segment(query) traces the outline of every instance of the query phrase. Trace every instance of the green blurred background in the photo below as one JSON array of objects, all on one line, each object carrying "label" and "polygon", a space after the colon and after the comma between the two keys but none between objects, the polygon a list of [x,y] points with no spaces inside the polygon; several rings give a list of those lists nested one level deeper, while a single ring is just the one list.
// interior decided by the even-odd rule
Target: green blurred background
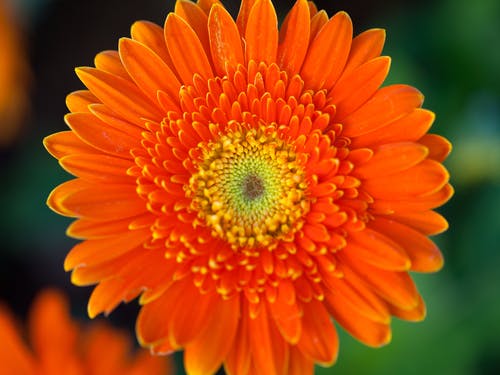
[{"label": "green blurred background", "polygon": [[[352,17],[356,34],[371,27],[382,27],[388,31],[384,53],[393,57],[388,83],[407,83],[418,87],[426,96],[425,106],[438,114],[433,130],[453,141],[454,149],[447,163],[456,192],[454,198],[440,210],[449,220],[450,230],[435,238],[445,255],[446,265],[438,274],[414,276],[428,306],[428,317],[423,323],[393,322],[393,343],[381,349],[366,348],[342,331],[338,364],[330,369],[318,368],[317,374],[441,374],[445,375],[500,374],[500,20],[500,0],[376,1],[318,1],[318,8],[324,8],[331,15],[338,10],[346,10]],[[23,31],[31,71],[30,84],[30,107],[17,140],[0,149],[1,182],[0,187],[0,299],[8,303],[21,318],[25,316],[32,298],[43,286],[57,286],[69,294],[75,315],[85,319],[86,302],[92,289],[72,286],[62,268],[63,258],[74,242],[63,234],[69,221],[54,214],[45,205],[46,197],[54,186],[69,178],[43,148],[42,137],[65,128],[62,118],[66,111],[64,100],[67,93],[82,88],[73,71],[75,66],[92,65],[94,55],[101,50],[116,49],[118,37],[129,35],[129,27],[136,19],[146,19],[162,24],[166,13],[173,9],[173,2],[164,0],[10,0]],[[120,306],[110,317],[112,323],[132,331],[134,319],[138,309],[135,303]],[[293,1],[275,3],[282,17]],[[227,6],[236,14],[238,2],[225,1]]]}]

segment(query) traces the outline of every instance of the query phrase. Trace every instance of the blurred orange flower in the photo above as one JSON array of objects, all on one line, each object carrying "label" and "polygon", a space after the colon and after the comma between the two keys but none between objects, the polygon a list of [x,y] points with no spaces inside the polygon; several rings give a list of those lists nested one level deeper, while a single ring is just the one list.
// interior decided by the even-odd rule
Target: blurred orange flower
[{"label": "blurred orange flower", "polygon": [[162,28],[145,20],[133,24],[130,38],[120,39],[118,51],[103,51],[95,57],[95,68],[77,68],[77,74],[88,89],[70,94],[66,99],[70,113],[64,118],[71,129],[45,138],[45,146],[75,178],[55,188],[47,202],[59,214],[77,218],[68,229],[68,235],[84,240],[70,251],[64,264],[76,285],[98,284],[89,301],[89,316],[111,312],[119,303],[139,296],[143,306],[136,324],[140,343],[161,354],[185,348],[184,361],[188,374],[211,374],[223,363],[228,374],[311,374],[315,364],[332,365],[337,357],[338,341],[332,318],[365,344],[376,347],[390,342],[390,316],[414,321],[423,319],[426,307],[407,271],[434,272],[443,266],[442,254],[428,236],[447,230],[447,221],[432,210],[446,202],[452,194],[448,173],[441,163],[450,152],[450,143],[440,136],[427,134],[435,114],[422,108],[423,94],[408,85],[380,87],[389,71],[390,57],[380,57],[385,37],[384,30],[371,29],[353,38],[351,18],[343,11],[330,18],[308,1],[298,0],[278,30],[276,12],[270,0],[243,1],[236,22],[217,0],[201,0],[196,3],[180,0]]},{"label": "blurred orange flower", "polygon": [[24,50],[16,23],[12,17],[8,4],[5,0],[0,0],[0,49],[1,53],[0,64],[0,147],[5,146],[12,142],[18,133],[27,105],[27,95],[26,91],[27,75],[28,70]]},{"label": "blurred orange flower", "polygon": [[5,307],[0,305],[0,374],[5,375],[156,375],[167,375],[168,363],[165,358],[153,356],[143,349],[132,355],[130,338],[123,332],[117,330],[102,322],[95,322],[84,328],[79,324],[71,319],[66,299],[61,293],[54,290],[45,290],[38,295],[31,309],[29,321],[29,333],[30,345],[25,344],[13,318]]}]

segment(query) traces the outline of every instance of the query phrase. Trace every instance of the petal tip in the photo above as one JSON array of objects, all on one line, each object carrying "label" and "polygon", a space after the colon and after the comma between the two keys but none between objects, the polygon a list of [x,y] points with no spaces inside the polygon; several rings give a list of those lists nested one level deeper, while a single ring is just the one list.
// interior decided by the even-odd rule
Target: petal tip
[{"label": "petal tip", "polygon": [[120,46],[128,44],[128,41],[131,41],[131,39],[127,37],[120,37],[118,41],[119,49],[120,47]]},{"label": "petal tip", "polygon": [[90,319],[94,319],[100,312],[93,306],[92,306],[90,302],[89,302],[87,306],[87,313]]},{"label": "petal tip", "polygon": [[374,28],[370,30],[373,30],[371,31],[377,33],[384,37],[384,39],[385,39],[387,32],[386,34],[386,29],[382,28]]},{"label": "petal tip", "polygon": [[65,272],[68,272],[74,269],[75,268],[73,263],[69,257],[70,256],[67,256],[64,261],[63,266]]},{"label": "petal tip", "polygon": [[86,67],[82,66],[80,67],[78,67],[74,68],[75,73],[80,77],[81,73],[82,74],[88,73],[91,68],[90,67]]},{"label": "petal tip", "polygon": [[52,147],[52,136],[55,134],[52,134],[48,136],[43,137],[42,143],[45,149],[53,156],[54,156],[52,152],[50,151]]},{"label": "petal tip", "polygon": [[392,330],[390,329],[388,329],[384,336],[381,339],[377,346],[378,347],[382,347],[389,344],[392,340]]}]

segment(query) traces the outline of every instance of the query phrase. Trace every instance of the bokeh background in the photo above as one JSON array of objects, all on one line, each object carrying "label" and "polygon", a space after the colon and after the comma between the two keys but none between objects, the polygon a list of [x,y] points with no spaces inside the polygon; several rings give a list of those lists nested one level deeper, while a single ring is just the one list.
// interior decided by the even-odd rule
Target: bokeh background
[{"label": "bokeh background", "polygon": [[[384,53],[393,57],[388,83],[407,83],[418,87],[426,96],[425,106],[438,114],[433,130],[453,141],[454,149],[447,163],[456,192],[454,198],[440,210],[449,220],[450,229],[435,239],[445,255],[446,265],[438,274],[414,276],[428,306],[428,317],[423,323],[393,322],[393,343],[381,349],[367,348],[342,332],[339,362],[331,369],[318,368],[317,374],[437,374],[441,375],[500,374],[500,21],[500,0],[388,0],[383,2],[366,0],[316,1],[330,16],[340,9],[347,10],[354,22],[356,34],[372,27],[382,27],[388,31]],[[0,18],[0,35],[6,36],[6,26],[17,28],[15,49],[21,58],[14,60],[15,72],[7,76],[11,83],[0,86],[0,97],[7,103],[0,106],[0,298],[23,320],[37,291],[46,286],[57,286],[70,296],[74,315],[86,320],[86,302],[92,289],[72,286],[62,267],[64,256],[75,242],[64,235],[69,220],[52,213],[45,205],[46,198],[53,187],[69,178],[42,147],[42,137],[64,129],[65,95],[82,87],[72,70],[77,66],[93,65],[93,56],[101,50],[116,49],[118,37],[128,36],[130,26],[135,20],[146,19],[162,24],[167,13],[173,9],[174,2],[165,0],[0,0],[3,7],[8,6],[8,15]],[[109,318],[113,324],[133,332],[137,303],[119,307]],[[281,18],[291,6],[293,1],[276,2]],[[0,68],[8,62],[7,48],[3,44],[0,48]],[[225,1],[235,15],[240,2]],[[9,81],[0,75],[0,82]]]}]

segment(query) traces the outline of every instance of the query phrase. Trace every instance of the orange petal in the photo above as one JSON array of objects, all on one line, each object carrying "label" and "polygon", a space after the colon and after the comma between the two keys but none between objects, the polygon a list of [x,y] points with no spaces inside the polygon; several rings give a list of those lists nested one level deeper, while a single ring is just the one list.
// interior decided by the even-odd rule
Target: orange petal
[{"label": "orange petal", "polygon": [[415,307],[418,303],[418,292],[410,276],[405,272],[398,272],[383,270],[364,262],[359,262],[358,258],[352,258],[348,252],[340,252],[339,255],[349,266],[354,271],[373,288],[376,293],[389,302],[394,305],[404,309],[409,309]]},{"label": "orange petal", "polygon": [[125,38],[121,38],[119,44],[119,50],[120,56],[126,69],[139,88],[155,103],[158,90],[163,90],[174,98],[178,96],[180,84],[175,75],[164,61],[150,49],[144,45],[131,39]]},{"label": "orange petal", "polygon": [[[220,296],[215,293],[209,293],[201,295],[198,288],[192,284],[191,287],[186,287],[185,292],[181,294],[176,302],[176,306],[172,310],[172,316],[169,325],[169,341],[175,346],[183,347],[192,340],[204,329],[207,322],[207,316],[212,313],[213,306],[219,302]],[[197,308],[191,308],[195,306]]]},{"label": "orange petal", "polygon": [[179,76],[184,84],[192,84],[194,73],[199,74],[203,79],[207,80],[213,76],[212,68],[200,40],[188,23],[174,13],[170,13],[166,18],[165,27],[165,38],[168,50]]},{"label": "orange petal", "polygon": [[16,327],[16,323],[11,315],[11,314],[3,304],[0,304],[0,341],[2,344],[2,350],[0,350],[0,361],[3,374],[16,374],[25,375],[35,374],[35,362],[33,357],[26,346],[22,341],[20,332],[17,332]]},{"label": "orange petal", "polygon": [[385,176],[403,171],[416,165],[425,159],[428,154],[428,149],[418,143],[406,142],[402,142],[400,143],[394,143],[383,145],[375,149],[373,157],[367,162],[356,168],[354,173],[361,178],[366,179],[375,178]]},{"label": "orange petal", "polygon": [[314,2],[315,1],[307,1],[307,2],[309,9],[311,19],[315,14],[319,13],[318,12],[318,9]]},{"label": "orange petal", "polygon": [[175,4],[175,13],[186,21],[194,31],[198,37],[201,43],[205,50],[206,55],[210,57],[210,48],[208,31],[207,27],[208,21],[208,15],[201,7],[189,0],[177,0]]},{"label": "orange petal", "polygon": [[111,237],[121,233],[125,233],[129,231],[129,225],[133,219],[128,218],[124,219],[107,222],[100,222],[84,219],[78,219],[72,222],[66,231],[66,234],[71,237],[78,239],[93,239],[98,238]]},{"label": "orange petal", "polygon": [[278,49],[277,62],[281,69],[286,71],[291,76],[299,72],[306,55],[309,46],[310,30],[310,16],[308,4],[306,0],[298,0],[286,17],[281,27],[279,34],[279,44]]},{"label": "orange petal", "polygon": [[159,374],[175,374],[176,370],[176,367],[173,360],[171,358],[164,356],[156,356],[152,355],[144,350],[142,350],[136,354],[133,360],[133,362],[128,365],[128,371],[127,375]]},{"label": "orange petal", "polygon": [[452,149],[451,143],[445,138],[441,136],[434,134],[425,134],[418,142],[429,148],[429,159],[435,160],[439,162],[443,162],[447,157],[450,153]]},{"label": "orange petal", "polygon": [[352,139],[352,148],[370,147],[390,143],[405,141],[410,141],[414,142],[421,138],[430,128],[435,118],[434,113],[424,109],[418,108],[388,124]]},{"label": "orange petal", "polygon": [[[85,330],[85,344],[83,349],[87,363],[92,363],[92,367],[98,369],[95,375],[104,375],[98,370],[105,369],[111,373],[115,371],[119,371],[124,358],[129,358],[129,352],[131,344],[130,339],[125,332],[118,331],[100,322],[94,322],[89,328]],[[104,356],[102,348],[106,348],[106,353]]]},{"label": "orange petal", "polygon": [[128,218],[120,220],[115,220],[108,222],[97,222],[86,219],[77,219],[71,223],[66,232],[68,236],[79,239],[92,239],[108,237],[124,233],[129,231],[129,224],[136,218]]},{"label": "orange petal", "polygon": [[344,277],[333,276],[329,274],[323,274],[322,277],[330,293],[347,304],[364,316],[373,321],[386,324],[390,322],[390,316],[387,304],[383,301],[368,287],[364,281],[351,270],[347,266],[343,265],[342,270]]},{"label": "orange petal", "polygon": [[115,112],[103,104],[91,104],[89,107],[90,112],[108,125],[115,129],[127,134],[132,137],[139,140],[143,138],[143,132],[145,129],[145,124],[141,124],[144,126],[138,126],[123,119]]},{"label": "orange petal", "polygon": [[48,201],[49,206],[57,212],[67,216],[91,218],[95,220],[109,221],[110,220],[136,216],[142,213],[146,212],[146,203],[137,195],[134,185],[109,185],[105,186],[99,185],[82,185],[80,180],[72,180],[56,187],[49,196]]},{"label": "orange petal", "polygon": [[157,107],[154,106],[133,83],[122,78],[97,69],[95,68],[76,68],[77,75],[93,94],[100,99],[102,103],[111,108],[125,119],[135,124],[143,125],[145,119],[150,119],[160,121],[163,116]]},{"label": "orange petal", "polygon": [[121,268],[131,261],[135,260],[135,255],[138,251],[133,251],[121,256],[102,263],[83,266],[73,269],[71,273],[71,281],[74,285],[81,286],[87,286],[96,284],[103,280],[116,276],[116,270]]},{"label": "orange petal", "polygon": [[[319,198],[320,197],[327,197],[332,196],[332,195],[337,189],[337,185],[332,182],[325,182],[317,185],[311,186],[309,191],[311,195]],[[315,237],[310,235],[309,236],[310,238],[315,239]]]},{"label": "orange petal", "polygon": [[[157,341],[159,342],[155,342],[154,347],[152,346],[150,350],[150,356],[152,355],[151,354],[159,356],[164,356],[172,354],[174,352],[180,348],[175,348],[171,345],[169,341],[165,339],[162,340]],[[142,372],[139,374],[137,375],[142,375]]]},{"label": "orange petal", "polygon": [[321,29],[328,23],[329,19],[328,15],[325,10],[321,10],[311,17],[310,30],[310,42],[309,44],[315,39]]},{"label": "orange petal", "polygon": [[220,5],[214,5],[211,10],[208,20],[208,29],[210,40],[210,45],[212,60],[214,64],[216,72],[220,76],[227,74],[226,66],[228,65],[234,68],[239,64],[244,64],[244,56],[241,38],[237,27],[230,14],[226,11],[224,7]]},{"label": "orange petal", "polygon": [[412,111],[423,103],[423,95],[416,89],[410,86],[402,85],[391,85],[378,90],[372,98],[361,107],[353,113],[344,118],[338,118],[337,121],[344,124],[343,135],[349,137],[357,137],[378,129]]},{"label": "orange petal", "polygon": [[[125,254],[125,255],[114,259],[116,266],[112,276],[116,278],[119,283],[123,281],[122,288],[123,290],[122,299],[128,302],[132,299],[136,298],[139,293],[142,293],[139,302],[145,304],[160,297],[174,282],[173,277],[176,267],[176,263],[165,259],[164,253],[159,249],[149,251],[144,249],[144,247],[138,247]],[[129,258],[125,264],[119,265],[123,258]]]},{"label": "orange petal", "polygon": [[61,166],[67,171],[77,177],[94,182],[111,183],[135,183],[135,178],[127,175],[127,169],[131,167],[131,161],[106,155],[92,154],[72,154],[64,157],[60,159]]},{"label": "orange petal", "polygon": [[64,204],[65,199],[74,194],[81,191],[86,189],[92,186],[89,182],[78,179],[74,179],[65,182],[54,188],[47,199],[47,205],[53,210],[61,215],[68,216],[73,216],[72,212],[65,207]]},{"label": "orange petal", "polygon": [[187,374],[200,375],[215,373],[226,357],[233,344],[240,318],[240,300],[238,296],[227,300],[220,299],[218,303],[213,306],[212,313],[207,317],[206,326],[196,339],[185,346],[184,361]]},{"label": "orange petal", "polygon": [[[136,282],[141,282],[146,276],[146,281],[140,286],[142,289],[147,288],[148,293],[151,288],[157,288],[162,283],[163,291],[165,291],[171,283],[174,263],[167,261],[161,251],[145,251],[143,247],[138,247],[120,256],[98,264],[87,265],[73,270],[71,276],[71,281],[77,285],[88,285],[95,284],[103,280],[114,277],[120,279],[127,279],[129,286],[131,281]],[[159,278],[158,270],[161,270]],[[141,303],[144,302],[141,295]],[[168,281],[166,286],[164,280]]]},{"label": "orange petal", "polygon": [[343,74],[346,75],[355,69],[368,61],[380,56],[384,45],[386,34],[384,29],[370,29],[358,35],[353,39],[348,59]]},{"label": "orange petal", "polygon": [[330,236],[328,232],[328,230],[323,224],[319,223],[309,224],[311,223],[306,223],[303,228],[302,230],[305,235],[310,239],[315,242],[326,242],[330,240]]},{"label": "orange petal", "polygon": [[95,153],[97,150],[83,142],[73,131],[63,131],[51,135],[44,138],[43,143],[48,152],[57,159],[59,159],[67,155],[78,154],[91,153]]},{"label": "orange petal", "polygon": [[318,89],[324,88],[326,83],[330,83],[325,87],[331,87],[339,77],[343,69],[348,56],[352,39],[352,23],[347,13],[343,12],[339,12],[331,18],[326,25],[322,27],[318,34],[311,43],[300,74],[307,88]]},{"label": "orange petal", "polygon": [[101,313],[108,315],[122,302],[126,302],[136,297],[141,291],[136,289],[130,299],[126,297],[130,295],[130,290],[128,289],[126,280],[119,278],[113,277],[100,281],[99,284],[93,290],[88,302],[87,310],[88,316],[92,319]]},{"label": "orange petal", "polygon": [[259,374],[281,374],[285,375],[287,355],[284,351],[287,345],[280,334],[276,334],[277,330],[268,313],[266,304],[263,304],[259,313],[254,319],[249,320],[248,328],[251,332],[249,336],[250,348],[253,358],[255,367]]},{"label": "orange petal", "polygon": [[135,148],[140,146],[141,139],[134,138],[128,134],[111,127],[107,124],[99,119],[91,113],[70,113],[65,116],[65,121],[68,125],[76,134],[76,135],[86,143],[94,147],[98,150],[117,156],[124,158],[131,159],[130,151]]},{"label": "orange petal", "polygon": [[348,159],[351,162],[356,166],[357,165],[361,165],[365,163],[371,159],[373,155],[373,150],[372,150],[368,148],[355,148],[357,149],[352,149],[349,154]]},{"label": "orange petal", "polygon": [[349,254],[353,259],[357,259],[362,262],[366,262],[383,269],[397,271],[402,271],[409,270],[411,265],[410,260],[402,247],[400,246],[389,237],[369,228],[357,232],[349,233],[348,241],[348,245],[343,251]]},{"label": "orange petal", "polygon": [[250,12],[257,0],[242,0],[236,22],[240,33],[240,35],[245,35],[246,27],[247,27],[247,23]]},{"label": "orange petal", "polygon": [[197,3],[197,4],[207,15],[210,13],[212,6],[218,4],[218,5],[222,5],[222,3],[218,0],[198,0]]},{"label": "orange petal", "polygon": [[124,79],[130,81],[130,76],[124,68],[120,59],[118,52],[113,50],[106,51],[102,51],[95,56],[94,63],[97,69],[106,72]]},{"label": "orange petal", "polygon": [[152,355],[144,350],[139,351],[133,359],[133,362],[128,364],[128,370],[127,375],[133,375],[156,374],[175,374],[175,367],[172,361],[168,358],[164,356],[156,356]]},{"label": "orange petal", "polygon": [[70,93],[66,98],[66,104],[68,108],[71,112],[89,112],[88,108],[89,104],[98,103],[99,101],[90,91],[86,90],[80,90]]},{"label": "orange petal", "polygon": [[338,352],[338,336],[335,328],[326,309],[320,301],[312,300],[302,305],[304,311],[302,335],[296,347],[306,356],[310,359],[322,365],[330,366],[336,361]]},{"label": "orange petal", "polygon": [[290,346],[289,362],[289,366],[288,370],[287,375],[314,375],[314,362],[303,355],[300,350],[298,350],[296,346]]},{"label": "orange petal", "polygon": [[81,265],[89,265],[104,262],[128,252],[137,247],[141,247],[151,236],[150,229],[144,230],[130,231],[117,236],[100,239],[87,240],[75,245],[67,255],[64,263],[64,267],[66,271],[73,269]]},{"label": "orange petal", "polygon": [[404,248],[411,261],[411,270],[419,272],[435,272],[442,268],[444,260],[442,255],[438,248],[432,241],[422,234],[412,228],[389,219],[378,217],[370,223],[370,226],[383,233],[391,238]]},{"label": "orange petal", "polygon": [[270,0],[257,0],[251,9],[249,14],[245,32],[246,51],[246,56],[247,62],[253,60],[258,63],[263,62],[270,64],[276,61],[278,42],[278,29],[277,16],[273,5]]},{"label": "orange petal", "polygon": [[441,233],[448,229],[448,223],[445,218],[441,215],[434,211],[410,211],[406,212],[401,212],[395,213],[390,216],[391,219],[411,227],[426,235],[433,235]]},{"label": "orange petal", "polygon": [[447,171],[440,163],[427,159],[417,165],[402,172],[382,177],[373,178],[363,181],[362,186],[372,197],[376,198],[385,199],[402,200],[421,195],[428,195],[437,192],[445,186],[449,179],[449,175]]},{"label": "orange petal", "polygon": [[143,44],[149,48],[165,62],[172,71],[176,74],[174,66],[166,45],[165,41],[163,28],[149,21],[136,21],[131,28],[131,37],[135,40]]},{"label": "orange petal", "polygon": [[415,307],[406,310],[399,308],[395,306],[390,306],[390,310],[392,315],[401,319],[409,321],[417,322],[421,321],[425,318],[426,314],[426,307],[423,299],[419,294],[418,299],[418,303]]},{"label": "orange petal", "polygon": [[47,360],[57,360],[62,361],[66,359],[65,356],[70,356],[74,350],[76,350],[78,327],[70,318],[68,302],[61,293],[51,289],[47,289],[38,295],[33,303],[30,312],[29,323],[30,342],[38,357]]},{"label": "orange petal", "polygon": [[289,295],[285,289],[287,287],[281,287],[281,282],[278,290],[276,301],[268,304],[269,311],[283,337],[291,344],[296,344],[300,337],[302,330],[302,320],[301,322],[302,313],[295,301],[289,302]]},{"label": "orange petal", "polygon": [[353,30],[352,21],[348,15],[348,21],[347,32],[349,36],[348,38],[347,36],[342,40],[343,46],[338,46],[339,53],[337,53],[338,63],[336,64],[332,64],[333,68],[329,75],[328,79],[325,83],[325,88],[331,89],[337,82],[345,68],[349,54],[350,49],[352,44],[352,40]]},{"label": "orange petal", "polygon": [[157,100],[159,104],[165,113],[167,113],[171,111],[178,112],[182,112],[179,106],[179,101],[178,96],[174,97],[172,97],[164,92],[162,91],[158,91],[157,94]]},{"label": "orange petal", "polygon": [[[144,305],[139,312],[136,322],[136,332],[139,343],[143,346],[149,347],[154,353],[156,346],[165,344],[165,342],[169,343],[168,336],[168,329],[172,310],[176,306],[178,297],[184,292],[186,283],[193,281],[187,279],[175,282],[157,299]],[[171,346],[172,349],[177,349],[177,347]]]},{"label": "orange petal", "polygon": [[325,293],[325,303],[330,313],[339,324],[343,327],[353,336],[365,344],[374,347],[379,347],[385,345],[391,341],[391,331],[389,325],[373,321],[361,314],[349,304],[344,304],[342,300],[330,293]]},{"label": "orange petal", "polygon": [[377,199],[372,203],[371,208],[374,212],[381,212],[384,214],[391,214],[395,212],[397,213],[411,211],[416,211],[420,212],[429,210],[440,206],[447,202],[450,199],[454,192],[453,187],[449,184],[447,184],[438,191],[432,194],[415,197],[410,200],[408,199],[399,200],[387,199],[389,200]]},{"label": "orange petal", "polygon": [[380,57],[369,61],[347,74],[344,73],[328,95],[336,106],[336,116],[343,118],[356,110],[369,99],[370,99],[383,82],[388,74],[390,65],[390,57]]},{"label": "orange petal", "polygon": [[249,339],[250,333],[248,328],[249,314],[242,314],[233,346],[229,352],[224,365],[226,371],[228,375],[248,374],[250,368],[251,358],[251,354],[249,350]]}]

